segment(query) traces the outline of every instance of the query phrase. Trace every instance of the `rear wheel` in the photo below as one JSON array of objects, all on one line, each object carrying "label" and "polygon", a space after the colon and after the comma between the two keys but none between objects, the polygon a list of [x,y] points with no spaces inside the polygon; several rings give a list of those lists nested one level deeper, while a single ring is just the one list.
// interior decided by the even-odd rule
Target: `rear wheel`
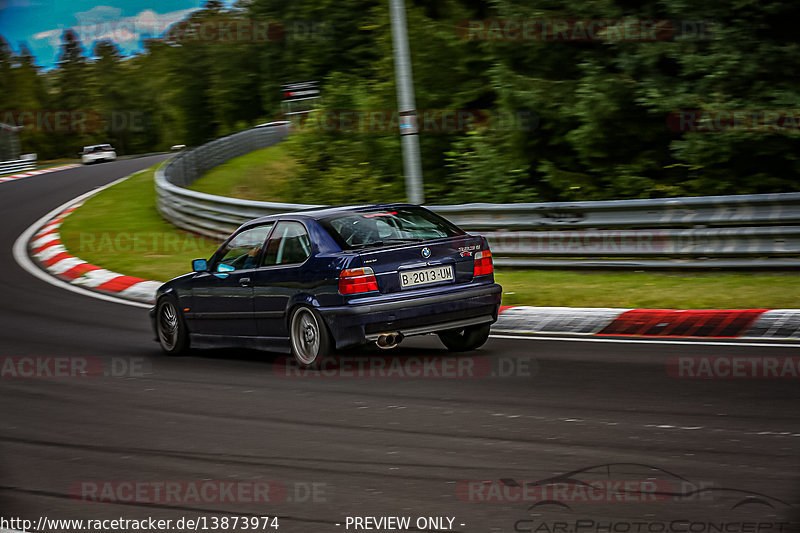
[{"label": "rear wheel", "polygon": [[189,343],[188,332],[184,321],[172,299],[164,297],[160,300],[157,307],[156,322],[159,343],[163,351],[169,355],[180,355],[184,353],[188,350]]},{"label": "rear wheel", "polygon": [[330,354],[331,350],[331,342],[329,333],[320,315],[310,308],[305,306],[300,306],[293,312],[290,324],[290,334],[292,354],[296,362],[302,367],[309,367],[314,365]]},{"label": "rear wheel", "polygon": [[462,352],[474,350],[482,346],[488,339],[490,331],[490,324],[483,324],[463,328],[455,330],[442,331],[437,333],[441,341],[450,351],[457,352]]}]

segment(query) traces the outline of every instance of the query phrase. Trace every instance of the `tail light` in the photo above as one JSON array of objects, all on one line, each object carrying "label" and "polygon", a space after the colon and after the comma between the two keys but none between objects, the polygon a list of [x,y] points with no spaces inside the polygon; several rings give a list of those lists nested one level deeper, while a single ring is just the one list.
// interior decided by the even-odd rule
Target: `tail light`
[{"label": "tail light", "polygon": [[372,268],[368,267],[362,267],[364,268],[345,269],[341,271],[339,278],[339,293],[343,295],[357,294],[378,291],[378,284]]},{"label": "tail light", "polygon": [[474,253],[474,264],[473,277],[475,277],[493,274],[493,265],[491,252],[488,250]]}]

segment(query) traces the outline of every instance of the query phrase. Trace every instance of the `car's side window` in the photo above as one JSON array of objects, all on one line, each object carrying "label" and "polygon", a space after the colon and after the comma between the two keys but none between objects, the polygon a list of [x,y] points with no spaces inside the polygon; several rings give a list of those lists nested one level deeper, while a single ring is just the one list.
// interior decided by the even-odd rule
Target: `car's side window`
[{"label": "car's side window", "polygon": [[227,271],[254,268],[258,265],[264,243],[271,229],[274,224],[267,224],[243,231],[229,241],[224,250],[224,254],[217,264],[217,271]]},{"label": "car's side window", "polygon": [[296,264],[304,262],[311,254],[311,242],[308,233],[303,225],[297,222],[285,221],[278,223],[273,234],[268,243],[266,252],[263,263],[263,266]]}]

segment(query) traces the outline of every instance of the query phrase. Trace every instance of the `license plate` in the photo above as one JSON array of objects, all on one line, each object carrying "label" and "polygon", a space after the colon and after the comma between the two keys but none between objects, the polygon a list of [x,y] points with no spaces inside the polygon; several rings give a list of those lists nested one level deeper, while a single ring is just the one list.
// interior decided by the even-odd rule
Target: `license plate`
[{"label": "license plate", "polygon": [[400,273],[401,286],[404,288],[441,282],[454,280],[453,268],[450,264],[446,266],[434,267],[404,272]]}]

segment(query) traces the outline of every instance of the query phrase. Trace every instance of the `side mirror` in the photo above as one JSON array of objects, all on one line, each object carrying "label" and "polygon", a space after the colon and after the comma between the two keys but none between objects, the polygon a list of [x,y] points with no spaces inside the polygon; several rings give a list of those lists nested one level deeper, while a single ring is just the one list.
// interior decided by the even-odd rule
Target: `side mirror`
[{"label": "side mirror", "polygon": [[194,272],[203,272],[208,271],[208,264],[206,259],[194,259],[192,262],[192,268]]}]

